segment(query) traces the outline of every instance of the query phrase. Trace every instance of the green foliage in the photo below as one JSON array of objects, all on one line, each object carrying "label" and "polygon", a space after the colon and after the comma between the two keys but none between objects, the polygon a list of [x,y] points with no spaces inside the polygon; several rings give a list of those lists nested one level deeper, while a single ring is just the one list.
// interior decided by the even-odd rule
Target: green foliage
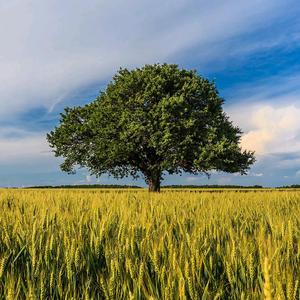
[{"label": "green foliage", "polygon": [[0,299],[171,299],[264,299],[299,299],[300,257],[300,193],[292,191],[279,191],[238,193],[230,191],[219,193],[180,191],[149,194],[143,190],[118,192],[117,191],[84,190],[0,190],[0,208],[2,213],[0,220]]},{"label": "green foliage", "polygon": [[83,107],[67,108],[61,116],[60,125],[53,130],[48,136],[48,140],[56,155],[64,157],[66,161],[61,165],[62,171],[73,172],[76,165],[85,167],[93,174],[98,176],[104,173],[108,173],[118,178],[130,175],[136,177],[141,172],[149,185],[159,187],[163,172],[173,173],[189,172],[194,174],[201,173],[206,173],[212,170],[244,173],[254,161],[253,151],[241,151],[239,144],[241,133],[240,129],[232,125],[222,108],[223,101],[220,97],[214,84],[198,75],[195,71],[180,70],[177,65],[156,64],[133,70],[121,69],[95,101]]}]

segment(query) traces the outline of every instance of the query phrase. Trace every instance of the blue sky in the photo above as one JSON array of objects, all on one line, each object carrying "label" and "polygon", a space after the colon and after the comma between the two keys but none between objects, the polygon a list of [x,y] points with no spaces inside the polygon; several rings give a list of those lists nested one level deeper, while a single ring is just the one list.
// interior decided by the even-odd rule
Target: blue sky
[{"label": "blue sky", "polygon": [[[204,176],[166,176],[164,184],[241,184],[246,185],[259,184],[270,186],[300,183],[300,22],[299,17],[300,5],[298,0],[208,1],[156,1],[125,0],[121,1],[71,0],[62,1],[54,0],[13,0],[0,2],[0,83],[0,186],[16,186],[91,183],[97,182],[84,170],[79,170],[76,175],[63,174],[59,169],[60,160],[53,156],[45,140],[45,134],[57,124],[59,114],[65,106],[82,105],[93,100],[100,90],[104,89],[113,74],[121,67],[133,68],[148,63],[176,63],[185,68],[196,69],[202,75],[215,81],[222,97],[226,100],[224,108],[232,120],[243,129],[242,147],[256,151],[257,161],[247,176],[232,174],[213,174],[209,180]],[[118,181],[103,175],[98,181],[102,183],[143,184],[142,180],[135,182],[130,178]]]}]

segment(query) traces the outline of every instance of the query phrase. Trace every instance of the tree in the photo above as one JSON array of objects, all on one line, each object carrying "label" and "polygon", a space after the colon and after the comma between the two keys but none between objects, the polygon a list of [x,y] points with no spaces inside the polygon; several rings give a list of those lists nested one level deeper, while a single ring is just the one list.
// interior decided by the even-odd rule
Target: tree
[{"label": "tree", "polygon": [[47,135],[48,142],[53,149],[56,156],[64,157],[64,161],[61,165],[62,170],[71,173],[75,172],[75,166],[86,167],[92,175],[99,176],[105,172],[119,179],[130,175],[136,178],[142,173],[149,187],[149,191],[159,191],[163,174],[178,174],[185,172],[196,174],[203,173],[208,174],[212,170],[245,174],[249,167],[254,161],[254,153],[250,151],[242,151],[240,147],[241,130],[234,126],[222,109],[223,100],[219,95],[214,83],[200,76],[194,71],[179,69],[177,65],[161,64],[143,66],[134,70],[120,69],[104,91],[91,103],[81,107],[68,108],[62,113],[59,126]]}]

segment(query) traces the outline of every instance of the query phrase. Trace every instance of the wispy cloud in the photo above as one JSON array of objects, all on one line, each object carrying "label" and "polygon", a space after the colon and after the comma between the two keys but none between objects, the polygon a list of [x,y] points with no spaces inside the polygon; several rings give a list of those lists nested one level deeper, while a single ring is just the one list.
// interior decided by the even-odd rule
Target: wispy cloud
[{"label": "wispy cloud", "polygon": [[187,176],[186,178],[186,182],[191,183],[196,183],[198,181],[199,183],[200,179],[200,178],[196,176]]},{"label": "wispy cloud", "polygon": [[29,133],[28,135],[18,136],[14,138],[10,137],[9,138],[0,136],[0,165],[13,165],[23,163],[33,162],[40,163],[40,162],[45,163],[45,159],[51,159],[53,162],[52,156],[53,156],[49,147],[46,142],[45,136],[42,134],[33,134]]},{"label": "wispy cloud", "polygon": [[121,66],[132,66],[152,62],[174,61],[176,56],[182,56],[183,51],[196,47],[206,62],[216,60],[220,55],[224,45],[231,39],[257,30],[282,15],[283,1],[258,0],[243,2],[214,0],[209,2],[203,1],[153,1],[149,2],[133,1],[60,1],[14,1],[2,2],[0,13],[1,24],[0,33],[1,38],[0,63],[0,116],[5,119],[36,106],[43,106],[51,111],[56,103],[70,97],[75,91],[91,84],[105,80]]}]

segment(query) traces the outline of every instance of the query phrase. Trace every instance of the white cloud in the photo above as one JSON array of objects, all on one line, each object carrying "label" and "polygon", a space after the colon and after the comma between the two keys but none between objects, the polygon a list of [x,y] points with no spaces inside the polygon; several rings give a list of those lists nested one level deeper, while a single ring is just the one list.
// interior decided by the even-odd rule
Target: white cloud
[{"label": "white cloud", "polygon": [[228,176],[224,176],[216,179],[217,184],[223,185],[227,185],[231,183],[232,179],[232,178]]},{"label": "white cloud", "polygon": [[255,150],[258,155],[262,155],[300,152],[300,89],[299,85],[300,79],[300,75],[286,75],[288,76],[270,78],[266,81],[260,83],[256,82],[254,86],[248,86],[236,91],[235,104],[227,106],[226,109],[231,118],[244,132],[242,139],[242,145],[244,149]]},{"label": "white cloud", "polygon": [[248,110],[247,116],[254,129],[249,130],[242,138],[242,144],[244,148],[254,150],[259,154],[280,153],[284,152],[285,153],[300,151],[300,122],[299,118],[300,112],[300,108],[292,104],[289,104],[285,106],[272,106],[268,104],[256,105]]},{"label": "white cloud", "polygon": [[261,177],[265,174],[261,173],[251,173],[249,174],[255,177]]},{"label": "white cloud", "polygon": [[[38,106],[43,106],[51,110],[56,103],[65,99],[81,88],[108,78],[121,66],[131,66],[147,63],[168,61],[182,51],[196,45],[204,60],[213,59],[220,55],[222,44],[232,38],[258,29],[280,14],[283,1],[256,0],[243,2],[214,0],[209,2],[203,1],[155,1],[147,2],[135,0],[131,1],[98,1],[94,0],[82,1],[61,1],[13,0],[0,3],[0,17],[1,21],[0,34],[1,38],[0,61],[0,117],[4,119]],[[217,52],[213,53],[214,44]]]},{"label": "white cloud", "polygon": [[0,164],[16,164],[25,163],[29,161],[34,161],[38,163],[46,161],[44,160],[52,159],[53,155],[47,143],[44,135],[28,133],[28,135],[22,137],[14,138],[4,138],[0,136]]},{"label": "white cloud", "polygon": [[200,178],[195,176],[188,176],[187,178],[186,176],[186,181],[189,182],[193,182],[200,181]]}]

